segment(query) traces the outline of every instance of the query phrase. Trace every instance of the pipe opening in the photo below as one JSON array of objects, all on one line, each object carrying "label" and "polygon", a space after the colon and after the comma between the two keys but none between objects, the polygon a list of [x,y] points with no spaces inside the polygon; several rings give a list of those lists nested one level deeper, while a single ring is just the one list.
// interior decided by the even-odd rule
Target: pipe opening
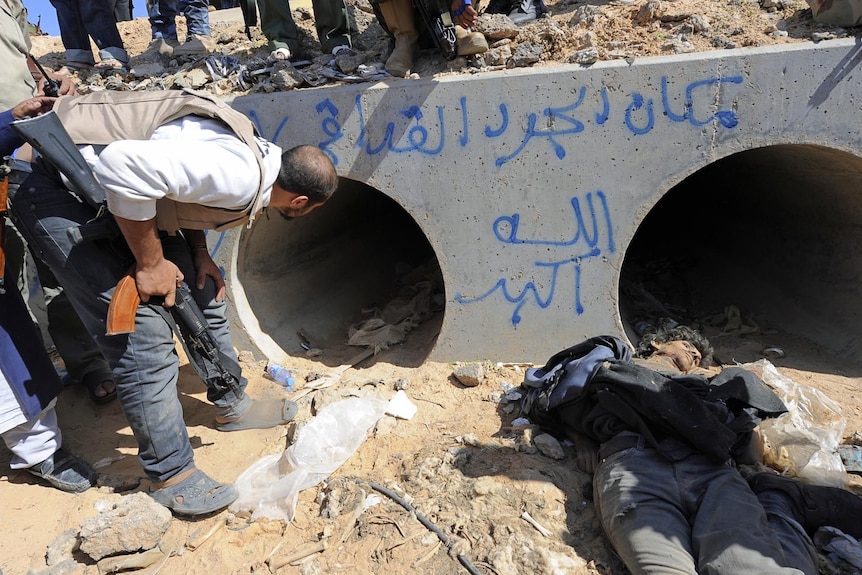
[{"label": "pipe opening", "polygon": [[733,305],[763,334],[781,332],[807,340],[839,356],[857,360],[861,357],[860,325],[862,311],[862,158],[849,153],[815,145],[778,145],[741,152],[715,162],[694,173],[665,194],[644,219],[627,250],[620,277],[620,313],[629,338],[635,343],[646,322],[655,323],[665,316],[697,328]]},{"label": "pipe opening", "polygon": [[[387,303],[414,299],[419,287],[431,285],[428,306],[417,303],[410,310],[423,310],[420,324],[406,334],[409,350],[390,359],[408,367],[421,365],[431,352],[442,324],[444,300],[442,274],[435,253],[420,227],[400,205],[384,194],[360,182],[340,177],[338,190],[327,203],[301,218],[286,222],[276,212],[261,216],[250,230],[244,230],[240,240],[237,273],[250,307],[264,333],[289,355],[305,355],[299,330],[307,337],[312,347],[328,351],[346,346],[350,327],[380,314],[392,326],[405,314],[394,313]],[[319,359],[327,363],[330,353],[326,353]]]}]

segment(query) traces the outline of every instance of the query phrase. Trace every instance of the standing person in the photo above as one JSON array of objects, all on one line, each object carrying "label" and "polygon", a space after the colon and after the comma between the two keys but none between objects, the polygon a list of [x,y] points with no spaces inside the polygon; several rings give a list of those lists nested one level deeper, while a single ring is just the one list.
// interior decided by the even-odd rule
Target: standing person
[{"label": "standing person", "polygon": [[[289,60],[298,54],[299,47],[299,33],[293,18],[288,0],[260,0],[259,5],[262,31],[269,42],[271,60]],[[356,31],[350,20],[346,5],[344,0],[312,0],[312,5],[318,37],[323,53],[337,55],[340,51],[352,49],[351,31]]]},{"label": "standing person", "polygon": [[[76,314],[53,274],[36,258],[36,270],[45,300],[48,319],[48,331],[52,338],[71,378],[85,385],[92,400],[96,403],[107,403],[117,396],[110,369]],[[8,109],[20,102],[33,96],[42,94],[45,80],[29,56],[30,42],[27,30],[27,12],[19,0],[0,0],[0,62],[3,66],[3,72],[0,76],[0,109]],[[27,247],[10,224],[7,236],[6,259],[10,272],[7,278],[26,278],[24,262]],[[59,95],[72,95],[76,93],[74,84],[68,76],[50,71],[46,71],[50,78],[60,83]],[[26,281],[22,281],[21,288],[26,290]]]},{"label": "standing person", "polygon": [[[152,498],[181,515],[204,515],[222,508],[236,499],[237,491],[230,485],[220,484],[196,468],[176,388],[179,365],[170,318],[163,309],[174,304],[177,285],[186,279],[222,356],[238,366],[226,315],[225,285],[218,268],[209,255],[203,230],[241,226],[266,207],[289,219],[306,215],[326,201],[337,187],[337,175],[330,159],[317,147],[301,146],[285,151],[255,135],[253,124],[247,117],[210,96],[178,92],[138,93],[103,91],[76,98],[61,98],[54,109],[76,143],[83,146],[82,151],[107,195],[107,205],[123,235],[112,240],[71,244],[68,228],[85,225],[96,217],[96,208],[77,200],[43,164],[34,166],[33,174],[10,198],[14,218],[67,288],[72,302],[113,367],[121,404],[138,443],[140,463],[153,484]],[[252,399],[244,392],[223,391],[217,384],[218,372],[203,367],[208,399],[215,405],[216,428],[223,431],[273,427],[288,422],[297,412],[292,401]],[[125,335],[105,336],[109,300],[130,265],[142,303],[136,310],[134,332]]]},{"label": "standing person", "polygon": [[[153,40],[149,46],[148,51],[167,56],[186,56],[205,55],[212,51],[211,30],[209,20],[209,0],[148,0],[147,5]],[[180,46],[176,26],[176,17],[179,13],[185,16],[187,29],[185,42]]]},{"label": "standing person", "polygon": [[[65,67],[67,73],[95,68],[100,71],[126,71],[129,59],[118,30],[110,0],[50,0],[56,11],[61,37],[65,50]],[[96,64],[90,45],[91,36],[98,49],[100,62]]]},{"label": "standing person", "polygon": [[[30,317],[20,292],[13,286],[0,289],[0,435],[12,454],[11,469],[24,469],[63,491],[82,492],[94,484],[96,473],[87,463],[69,454],[62,446],[62,435],[55,410],[56,398],[63,388],[51,361],[43,347],[37,330]],[[9,128],[12,121],[38,115],[51,108],[54,98],[36,97],[24,101],[0,114],[0,157],[9,155],[24,142]],[[0,212],[5,212],[5,206],[1,206]],[[7,180],[0,185],[9,185]]]},{"label": "standing person", "polygon": [[[376,14],[382,18],[380,23],[393,39],[393,48],[385,64],[386,71],[395,77],[406,77],[411,73],[419,48],[420,33],[417,27],[420,20],[411,0],[377,0],[373,2]],[[450,12],[455,28],[457,55],[462,56],[473,55],[486,52],[489,47],[482,33],[470,31],[478,17],[478,13],[472,5],[472,0],[453,0]]]}]

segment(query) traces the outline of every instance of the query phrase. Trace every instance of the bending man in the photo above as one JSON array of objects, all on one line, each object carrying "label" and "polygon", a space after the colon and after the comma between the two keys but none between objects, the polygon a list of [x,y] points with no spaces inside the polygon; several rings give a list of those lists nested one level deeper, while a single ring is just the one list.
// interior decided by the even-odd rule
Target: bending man
[{"label": "bending man", "polygon": [[[224,281],[207,250],[203,229],[220,230],[248,223],[266,207],[289,219],[305,215],[326,201],[337,187],[337,173],[326,155],[316,147],[302,146],[282,152],[278,147],[257,137],[250,119],[219,101],[195,94],[175,92],[141,93],[103,92],[76,98],[61,98],[54,109],[105,189],[108,207],[123,235],[73,244],[67,230],[85,225],[96,217],[96,208],[75,198],[61,183],[57,173],[42,160],[12,198],[13,216],[66,288],[77,310],[113,367],[121,404],[139,445],[139,460],[155,487],[150,496],[177,513],[189,515],[209,514],[230,504],[238,496],[231,485],[221,485],[196,468],[177,393],[178,363],[170,317],[161,306],[172,307],[178,283],[187,280],[222,355],[236,362],[227,324]],[[294,402],[253,400],[209,384],[207,398],[215,404],[217,429],[224,431],[271,427],[288,422],[297,412]],[[131,265],[142,304],[137,310],[133,334],[105,336],[107,309],[116,285]]]}]

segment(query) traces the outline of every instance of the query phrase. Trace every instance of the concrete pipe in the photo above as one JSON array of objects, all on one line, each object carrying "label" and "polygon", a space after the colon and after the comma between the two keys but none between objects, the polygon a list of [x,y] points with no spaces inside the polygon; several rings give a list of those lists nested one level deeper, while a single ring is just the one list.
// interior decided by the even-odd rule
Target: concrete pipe
[{"label": "concrete pipe", "polygon": [[600,332],[631,337],[639,311],[636,293],[653,292],[674,309],[719,309],[732,303],[840,354],[858,358],[862,276],[862,145],[858,80],[862,43],[852,40],[599,63],[591,67],[564,66],[298,91],[236,98],[231,104],[257,122],[263,135],[285,148],[302,143],[318,145],[332,157],[341,178],[340,190],[330,204],[293,223],[260,217],[252,228],[208,236],[211,248],[228,275],[237,343],[270,357],[301,352],[297,329],[304,328],[324,345],[345,342],[349,325],[383,305],[418,276],[435,282],[439,306],[425,328],[427,359],[532,361]]}]

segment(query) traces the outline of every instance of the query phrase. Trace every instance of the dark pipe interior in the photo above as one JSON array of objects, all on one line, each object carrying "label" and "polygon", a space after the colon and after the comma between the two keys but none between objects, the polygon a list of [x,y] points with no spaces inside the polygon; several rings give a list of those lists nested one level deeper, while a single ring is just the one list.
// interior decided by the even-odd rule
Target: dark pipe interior
[{"label": "dark pipe interior", "polygon": [[[405,210],[389,197],[362,183],[341,178],[338,190],[328,202],[306,216],[287,222],[274,212],[261,216],[260,221],[242,235],[237,273],[262,330],[290,354],[304,354],[297,331],[301,329],[311,340],[312,345],[323,349],[343,344],[347,341],[349,327],[384,306],[403,288],[423,279],[434,280],[438,294],[443,290],[442,275],[434,252],[420,228]],[[422,331],[433,336],[425,338],[425,349],[408,361],[421,362],[430,354],[444,314],[440,311],[422,326]]]},{"label": "dark pipe interior", "polygon": [[862,158],[848,153],[814,145],[777,145],[737,153],[707,166],[674,187],[654,206],[640,226],[626,254],[621,274],[620,308],[630,339],[636,340],[633,327],[641,321],[657,321],[663,307],[685,323],[694,323],[733,304],[764,327],[800,336],[842,357],[861,358],[860,325],[862,314]]}]

